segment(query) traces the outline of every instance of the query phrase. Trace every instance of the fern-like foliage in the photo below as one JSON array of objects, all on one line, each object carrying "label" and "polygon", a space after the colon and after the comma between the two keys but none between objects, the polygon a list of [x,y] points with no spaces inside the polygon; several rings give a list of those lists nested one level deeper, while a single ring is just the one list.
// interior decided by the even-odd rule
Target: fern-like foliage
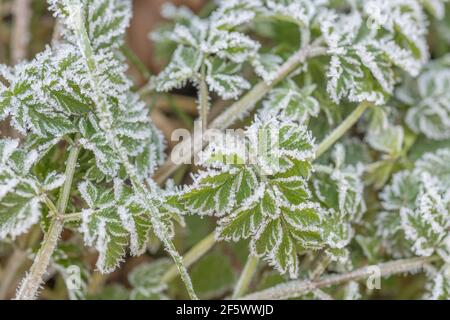
[{"label": "fern-like foliage", "polygon": [[[126,187],[120,188],[115,183],[115,196],[107,197],[112,181],[120,181],[133,175],[140,181],[146,181],[163,158],[162,153],[164,147],[161,136],[149,119],[148,110],[137,94],[131,92],[131,83],[125,75],[124,59],[117,49],[123,44],[123,37],[131,15],[130,1],[87,0],[83,1],[50,1],[50,7],[63,25],[63,42],[45,50],[30,62],[25,62],[11,69],[2,69],[8,85],[2,87],[0,104],[2,117],[10,116],[12,125],[30,141],[36,138],[46,142],[46,150],[33,150],[19,172],[24,176],[15,186],[16,199],[2,201],[2,206],[13,206],[17,208],[2,217],[3,238],[6,234],[17,235],[38,221],[41,212],[38,181],[31,184],[33,180],[27,177],[31,167],[45,151],[49,149],[64,137],[77,137],[77,142],[86,150],[91,151],[95,160],[86,173],[86,177],[107,183],[103,186],[94,186],[89,180],[80,185],[83,198],[90,207],[83,212],[82,230],[87,244],[94,245],[101,252],[97,266],[103,272],[112,271],[124,255],[126,246],[130,245],[132,254],[142,253],[152,225],[149,217],[151,210],[138,201]],[[23,193],[23,199],[17,198],[17,188],[26,188]],[[8,172],[16,170],[9,163]],[[10,157],[10,152],[5,152],[5,157]],[[5,189],[5,196],[10,191]],[[9,181],[6,177],[1,181]]]},{"label": "fern-like foliage", "polygon": [[398,78],[398,67],[414,76],[418,74],[421,68],[428,61],[428,52],[426,42],[427,21],[421,5],[417,1],[403,0],[388,1],[376,0],[362,2],[360,8],[357,4],[348,14],[342,14],[335,11],[326,9],[318,15],[318,20],[322,34],[327,44],[331,58],[327,76],[329,80],[327,89],[332,99],[338,103],[343,97],[355,102],[368,101],[378,104],[386,103],[388,97],[393,94],[394,88]]},{"label": "fern-like foliage", "polygon": [[441,149],[433,153],[426,154],[417,161],[415,170],[409,171],[403,171],[394,175],[392,183],[382,192],[383,208],[388,211],[382,213],[379,218],[379,234],[383,237],[386,246],[394,256],[406,256],[412,253],[422,256],[429,256],[435,253],[447,259],[449,253],[448,242],[448,230],[450,222],[450,216],[449,212],[450,206],[448,192],[449,179],[448,178],[449,168],[447,160],[450,154],[448,149]]},{"label": "fern-like foliage", "polygon": [[32,166],[36,163],[38,156],[37,152],[20,149],[18,140],[0,139],[0,233],[0,238],[3,239],[8,236],[15,237],[27,231],[31,226],[39,221],[42,213],[42,205],[45,201],[46,194],[62,185],[65,178],[63,174],[52,172],[43,180],[38,179],[31,171]]},{"label": "fern-like foliage", "polygon": [[310,186],[311,172],[315,146],[310,134],[305,127],[285,119],[272,118],[263,120],[257,119],[254,124],[247,128],[244,134],[235,138],[234,149],[223,143],[231,140],[224,137],[212,143],[203,154],[203,165],[208,169],[195,176],[193,185],[188,187],[181,196],[181,200],[189,212],[201,215],[214,215],[220,218],[216,232],[217,240],[236,241],[243,239],[250,239],[250,249],[253,255],[262,257],[282,273],[287,273],[294,278],[298,276],[298,255],[310,250],[325,249],[333,259],[345,260],[347,253],[345,247],[351,240],[353,233],[350,223],[356,220],[364,210],[360,177],[350,170],[340,168],[341,163],[337,163],[335,168],[323,167],[323,173],[315,175],[314,188]]},{"label": "fern-like foliage", "polygon": [[422,73],[414,83],[404,88],[398,93],[401,100],[412,106],[408,111],[406,117],[406,121],[408,125],[414,132],[423,134],[430,139],[437,140],[444,140],[450,138],[449,115],[450,115],[448,103],[450,99],[449,93],[450,81],[450,65],[446,61],[445,57],[428,65],[426,71]]}]

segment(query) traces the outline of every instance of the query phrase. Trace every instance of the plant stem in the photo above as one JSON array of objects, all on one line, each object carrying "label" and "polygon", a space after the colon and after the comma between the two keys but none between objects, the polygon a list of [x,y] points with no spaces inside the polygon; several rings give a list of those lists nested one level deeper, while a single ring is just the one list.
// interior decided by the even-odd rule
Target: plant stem
[{"label": "plant stem", "polygon": [[250,255],[240,276],[236,286],[235,285],[234,291],[232,297],[232,299],[237,299],[244,295],[247,291],[251,282],[252,279],[257,269],[259,259],[256,256]]},{"label": "plant stem", "polygon": [[68,6],[70,17],[73,22],[73,28],[77,38],[79,48],[85,58],[86,66],[95,97],[96,106],[101,128],[107,137],[113,149],[117,154],[130,180],[134,190],[141,198],[144,202],[147,210],[150,212],[149,216],[154,232],[163,243],[167,252],[171,255],[180,273],[181,278],[185,285],[191,299],[198,299],[193,289],[192,283],[186,268],[183,263],[183,259],[179,254],[170,238],[166,227],[159,217],[159,211],[154,204],[153,200],[150,195],[150,191],[147,186],[139,177],[135,168],[131,163],[128,157],[128,154],[121,141],[115,136],[113,128],[113,121],[107,98],[100,85],[101,82],[99,77],[100,71],[96,61],[92,46],[85,26],[82,7],[81,3],[69,3]]},{"label": "plant stem", "polygon": [[[210,123],[209,128],[222,130],[228,127],[238,120],[250,113],[260,100],[275,86],[283,80],[302,63],[311,58],[322,55],[326,53],[326,48],[314,45],[312,45],[302,48],[290,57],[279,69],[275,78],[270,84],[262,81],[257,84],[246,94],[239,100],[230,106],[220,115]],[[173,163],[170,158],[158,169],[153,178],[160,185],[177,170],[180,165]],[[190,146],[194,146],[193,155],[199,153],[206,143],[202,143],[202,137],[193,136],[195,141],[184,141],[185,146],[181,147],[185,150],[189,150]],[[186,163],[186,160],[190,160],[191,155],[187,154],[185,159],[179,159],[179,163]]]},{"label": "plant stem", "polygon": [[210,109],[209,102],[209,96],[208,89],[205,78],[205,65],[203,65],[201,69],[201,73],[199,81],[199,113],[200,115],[201,125],[203,133],[205,133],[208,127],[208,121],[209,107]]},{"label": "plant stem", "polygon": [[364,101],[360,103],[354,111],[335,129],[334,129],[332,133],[323,140],[318,147],[316,153],[316,157],[319,157],[326,151],[338,140],[356,123],[364,112],[372,104]]},{"label": "plant stem", "polygon": [[[211,233],[199,242],[186,253],[183,258],[184,264],[187,268],[197,261],[207,252],[212,248],[215,243],[215,237],[214,232]],[[176,266],[174,265],[165,273],[161,279],[162,283],[168,283],[176,277],[179,272]]]},{"label": "plant stem", "polygon": [[[269,300],[294,298],[317,289],[347,282],[366,278],[373,275],[386,276],[407,272],[411,272],[420,269],[425,265],[439,259],[436,255],[431,257],[422,257],[392,261],[377,265],[366,266],[347,273],[323,277],[315,281],[306,280],[308,281],[291,281],[257,292],[245,296],[241,299],[250,300],[256,300],[269,299]],[[375,270],[380,272],[375,274]]]},{"label": "plant stem", "polygon": [[52,255],[57,246],[58,240],[63,230],[64,224],[62,220],[58,217],[63,215],[66,209],[68,202],[72,185],[73,178],[75,171],[80,148],[78,144],[78,138],[76,138],[75,143],[72,147],[69,154],[66,165],[65,178],[57,204],[57,216],[52,219],[48,230],[44,237],[41,247],[36,256],[29,272],[25,277],[17,291],[16,298],[18,300],[32,300],[36,298],[38,290],[43,281],[43,277],[48,267]]}]

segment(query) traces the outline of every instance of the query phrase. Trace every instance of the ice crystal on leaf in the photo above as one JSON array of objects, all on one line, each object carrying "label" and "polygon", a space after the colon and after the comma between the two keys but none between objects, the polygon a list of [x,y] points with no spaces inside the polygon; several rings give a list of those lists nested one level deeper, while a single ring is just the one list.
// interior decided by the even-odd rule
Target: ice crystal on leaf
[{"label": "ice crystal on leaf", "polygon": [[313,188],[315,195],[322,206],[329,210],[325,218],[325,240],[329,247],[327,252],[333,259],[343,261],[347,258],[348,253],[345,248],[353,238],[354,232],[351,224],[360,222],[363,214],[366,210],[365,201],[363,197],[364,186],[362,182],[363,165],[359,163],[355,166],[351,165],[346,165],[344,146],[340,144],[335,147],[333,155],[334,165],[330,166],[318,165],[314,166],[315,172],[313,176]]},{"label": "ice crystal on leaf", "polygon": [[240,4],[239,2],[226,3],[220,6],[208,19],[203,19],[193,16],[189,19],[180,19],[171,32],[158,35],[163,39],[168,39],[178,44],[170,63],[156,79],[156,88],[160,91],[168,91],[174,88],[183,87],[188,80],[196,84],[200,81],[202,67],[206,68],[206,81],[211,91],[215,91],[224,99],[236,98],[243,89],[248,89],[248,82],[236,73],[240,70],[242,63],[249,60],[256,55],[259,44],[244,34],[233,30],[237,25],[247,22],[248,17],[253,18],[247,13],[239,13],[239,10],[252,9],[251,3]]},{"label": "ice crystal on leaf", "polygon": [[[382,193],[383,207],[386,211],[379,216],[379,233],[382,237],[385,245],[393,256],[404,256],[413,253],[423,256],[429,256],[434,253],[441,255],[444,259],[448,259],[449,250],[448,245],[450,218],[450,200],[448,192],[448,163],[434,160],[448,155],[448,149],[441,149],[434,153],[426,154],[417,161],[415,169],[411,171],[403,171],[395,174],[391,183]],[[436,171],[431,166],[436,163]]]},{"label": "ice crystal on leaf", "polygon": [[[156,90],[161,91],[167,91],[185,86],[188,80],[197,85],[201,80],[203,66],[207,69],[207,82],[210,91],[214,91],[224,99],[230,99],[237,98],[244,89],[248,89],[248,82],[235,72],[246,62],[250,62],[255,68],[255,72],[268,83],[273,82],[276,69],[283,62],[279,56],[269,53],[258,53],[260,44],[241,31],[237,31],[238,27],[247,25],[256,17],[260,16],[289,21],[304,26],[308,26],[316,11],[312,1],[270,0],[262,1],[258,0],[232,1],[220,1],[217,9],[207,19],[201,19],[194,15],[187,9],[175,9],[171,6],[162,11],[171,11],[166,16],[173,17],[176,22],[175,27],[170,31],[166,31],[153,34],[153,39],[158,41],[167,40],[175,42],[178,46],[174,53],[171,61],[166,68],[156,79]],[[181,14],[176,14],[177,10],[180,10]],[[229,84],[224,86],[225,81]]]},{"label": "ice crystal on leaf", "polygon": [[[448,139],[450,136],[450,111],[449,107],[450,95],[450,70],[449,66],[440,67],[436,62],[434,67],[433,64],[427,71],[420,75],[417,81],[417,90],[414,92],[418,94],[417,100],[411,103],[412,107],[409,110],[406,117],[406,121],[408,125],[413,131],[423,134],[431,139],[438,140]],[[413,93],[412,97],[416,96]]]},{"label": "ice crystal on leaf", "polygon": [[328,73],[328,91],[332,99],[337,102],[344,98],[354,102],[368,101],[379,105],[383,104],[394,91],[394,87],[398,81],[397,68],[416,76],[428,60],[428,50],[425,39],[428,23],[421,5],[416,0],[399,0],[391,1],[376,0],[372,1],[365,1],[361,8],[355,6],[349,14],[341,14],[336,11],[326,9],[319,12],[317,19],[331,57]]},{"label": "ice crystal on leaf", "polygon": [[42,205],[46,193],[59,187],[64,183],[64,175],[53,172],[49,173],[42,182],[34,175],[31,170],[38,158],[37,152],[32,151],[28,152],[19,147],[19,143],[17,140],[3,139],[0,142],[0,240],[8,236],[15,237],[27,231],[31,226],[39,221],[42,213]]},{"label": "ice crystal on leaf", "polygon": [[440,270],[434,271],[429,275],[430,279],[430,283],[428,285],[428,291],[425,297],[432,300],[450,300],[450,266],[446,263]]},{"label": "ice crystal on leaf", "polygon": [[130,273],[128,277],[129,282],[133,288],[130,294],[130,300],[164,300],[169,298],[163,293],[168,286],[161,282],[161,278],[170,266],[170,261],[166,259],[161,259],[154,262],[141,264]]},{"label": "ice crystal on leaf", "polygon": [[202,164],[209,170],[199,173],[194,179],[194,183],[183,192],[181,198],[188,211],[202,215],[208,214],[220,217],[216,231],[216,235],[219,240],[234,241],[250,238],[250,247],[253,254],[265,259],[281,273],[288,273],[292,277],[298,277],[298,255],[310,250],[325,249],[332,259],[343,261],[347,256],[346,246],[354,235],[350,223],[358,220],[365,208],[362,196],[362,184],[359,176],[354,174],[353,168],[341,169],[339,162],[334,169],[327,170],[320,184],[315,184],[318,196],[314,195],[309,185],[314,154],[314,143],[305,128],[285,118],[281,121],[276,118],[267,118],[255,119],[254,124],[247,128],[243,136],[238,137],[234,148],[224,148],[220,143],[212,143],[203,155],[205,158]]},{"label": "ice crystal on leaf", "polygon": [[306,86],[301,89],[291,80],[287,80],[279,86],[273,89],[270,93],[268,98],[264,103],[264,108],[260,111],[261,115],[266,117],[277,116],[298,121],[299,123],[303,123],[310,118],[318,115],[320,108],[318,101],[311,95],[315,88],[314,86]]},{"label": "ice crystal on leaf", "polygon": [[[97,267],[101,272],[106,273],[113,271],[122,260],[125,255],[127,246],[129,246],[131,255],[140,255],[146,248],[152,228],[149,216],[151,213],[146,208],[146,204],[141,201],[138,197],[133,195],[132,190],[128,187],[124,185],[123,181],[116,180],[113,189],[100,188],[88,181],[82,182],[79,186],[79,190],[84,200],[88,205],[88,209],[83,209],[80,231],[84,236],[86,244],[94,246],[99,252],[99,257],[97,261]],[[171,200],[167,199],[160,211],[161,216],[159,218],[166,224],[166,229],[170,232],[169,236],[173,235],[173,218],[180,219],[176,212],[170,204]]]},{"label": "ice crystal on leaf", "polygon": [[308,132],[297,124],[275,120],[263,122],[257,120],[247,131],[235,150],[244,149],[245,153],[234,153],[228,149],[221,148],[219,144],[211,146],[205,153],[204,165],[210,170],[199,173],[195,178],[194,184],[183,192],[181,199],[189,212],[200,214],[212,214],[221,217],[216,233],[218,239],[237,241],[244,238],[252,238],[250,248],[254,254],[265,258],[282,273],[288,272],[292,277],[296,277],[298,268],[298,253],[303,250],[318,249],[323,246],[321,226],[323,211],[318,205],[310,201],[311,193],[307,184],[311,168],[310,162],[314,155],[314,144]]}]

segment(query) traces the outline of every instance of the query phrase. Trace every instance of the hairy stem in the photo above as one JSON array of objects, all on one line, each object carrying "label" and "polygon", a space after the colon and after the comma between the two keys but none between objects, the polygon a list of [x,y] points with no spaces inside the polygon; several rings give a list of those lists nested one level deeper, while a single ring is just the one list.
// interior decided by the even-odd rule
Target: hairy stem
[{"label": "hairy stem", "polygon": [[[227,128],[238,120],[243,118],[250,113],[257,104],[272,88],[283,80],[302,63],[311,58],[322,55],[326,53],[326,48],[313,44],[302,48],[293,55],[280,67],[274,80],[269,84],[263,81],[257,84],[246,94],[239,100],[227,108],[226,111],[217,117],[210,123],[209,128],[222,130]],[[169,158],[154,175],[154,179],[157,183],[161,184],[177,170],[180,165],[173,162]],[[201,151],[201,150],[206,143],[201,141],[202,137],[193,136],[197,141],[188,141],[184,142],[183,150],[189,150],[188,146],[194,145],[194,155]],[[185,163],[192,155],[186,154],[187,159],[180,159],[179,163]]]},{"label": "hairy stem", "polygon": [[76,139],[75,143],[72,147],[69,154],[66,165],[65,178],[57,204],[57,213],[56,217],[53,217],[48,230],[44,237],[42,244],[35,258],[30,270],[23,280],[17,291],[16,299],[21,300],[31,300],[36,298],[38,290],[43,281],[43,277],[47,270],[52,255],[57,245],[60,236],[63,230],[64,225],[63,221],[58,218],[65,213],[68,202],[72,185],[73,178],[77,164],[77,160],[80,148],[78,144],[78,139]]},{"label": "hairy stem", "polygon": [[[187,252],[183,257],[184,263],[186,267],[190,267],[194,263],[199,260],[202,256],[212,248],[215,243],[215,237],[214,232],[207,236],[198,243]],[[161,280],[163,283],[167,283],[174,279],[178,275],[178,270],[176,266],[172,266],[163,276]]]},{"label": "hairy stem", "polygon": [[205,78],[206,77],[205,72],[205,65],[203,65],[201,71],[201,73],[199,81],[199,111],[201,123],[201,126],[204,133],[207,130],[208,126],[208,121],[209,107],[210,109],[209,102],[209,94],[208,89]]},{"label": "hairy stem", "polygon": [[434,256],[430,257],[422,257],[392,261],[377,265],[366,266],[347,273],[323,277],[317,280],[311,281],[312,280],[302,281],[296,280],[277,285],[273,287],[244,296],[242,299],[249,300],[257,300],[268,299],[270,300],[295,298],[314,290],[351,281],[363,279],[373,275],[386,276],[402,273],[416,271],[420,269],[425,265],[439,259],[439,257]]},{"label": "hairy stem", "polygon": [[367,108],[371,106],[371,103],[367,102],[361,102],[357,107],[338,127],[332,131],[332,133],[323,140],[318,147],[316,153],[316,157],[319,157],[333,145],[337,141],[356,123]]},{"label": "hairy stem", "polygon": [[112,147],[119,157],[132,184],[134,190],[142,199],[146,205],[146,209],[150,211],[149,217],[155,233],[164,245],[166,250],[172,257],[178,269],[191,299],[198,299],[193,289],[192,283],[186,268],[183,263],[183,259],[179,254],[170,238],[169,239],[167,229],[159,217],[159,212],[150,195],[150,191],[143,181],[139,177],[134,166],[130,162],[127,152],[122,143],[114,134],[112,115],[109,109],[107,98],[101,88],[99,75],[100,70],[97,64],[88,34],[84,24],[84,19],[82,9],[82,5],[78,3],[69,2],[68,7],[72,22],[74,31],[77,37],[79,47],[86,61],[86,65],[96,100],[96,104],[98,115],[100,119],[100,127],[105,133]]},{"label": "hairy stem", "polygon": [[244,295],[247,291],[251,282],[252,279],[257,269],[258,264],[259,260],[256,256],[250,255],[247,261],[236,285],[233,292],[232,299],[237,299]]}]

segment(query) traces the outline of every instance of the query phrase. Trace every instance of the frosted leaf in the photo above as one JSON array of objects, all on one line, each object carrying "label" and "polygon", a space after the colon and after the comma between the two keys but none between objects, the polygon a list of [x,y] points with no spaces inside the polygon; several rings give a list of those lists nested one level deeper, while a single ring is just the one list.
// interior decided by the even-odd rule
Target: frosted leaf
[{"label": "frosted leaf", "polygon": [[270,84],[275,78],[279,69],[283,62],[283,59],[279,56],[274,54],[267,53],[263,54],[258,54],[251,62],[255,70],[256,74],[260,76],[266,83]]},{"label": "frosted leaf", "polygon": [[215,30],[211,30],[206,43],[204,43],[201,50],[209,54],[214,54],[223,59],[228,59],[235,63],[242,63],[255,56],[260,47],[259,43],[253,40],[244,34],[237,32],[228,32],[220,30]]},{"label": "frosted leaf", "polygon": [[405,208],[414,209],[415,205],[415,201],[420,191],[420,184],[419,177],[407,171],[402,171],[394,175],[390,184],[384,188],[380,195],[384,212],[381,212],[377,218],[377,234],[381,237],[383,245],[389,254],[397,258],[399,258],[411,255],[411,243],[406,240],[404,231],[401,225],[400,209]]},{"label": "frosted leaf", "polygon": [[450,300],[450,266],[446,263],[440,270],[429,275],[430,279],[429,278],[430,283],[428,283],[427,287],[428,291],[426,297],[427,298],[433,300]]},{"label": "frosted leaf", "polygon": [[310,203],[304,203],[297,207],[285,208],[281,208],[281,214],[279,218],[272,220],[270,219],[263,223],[255,235],[252,237],[250,246],[253,254],[264,258],[271,265],[282,274],[287,273],[293,278],[298,278],[298,254],[303,250],[317,250],[323,246],[321,224],[322,219],[320,207],[316,204]]},{"label": "frosted leaf", "polygon": [[142,263],[131,271],[128,277],[128,281],[133,288],[130,294],[130,300],[164,300],[169,298],[163,293],[167,289],[167,285],[161,282],[161,278],[170,266],[171,262],[166,259],[162,259],[149,263]]},{"label": "frosted leaf", "polygon": [[[83,248],[76,243],[70,242],[59,242],[52,256],[51,266],[58,272],[64,281],[67,288],[72,288],[68,291],[67,289],[68,299],[73,300],[86,300],[88,285],[91,275],[91,269],[83,259],[84,255]],[[73,286],[74,284],[73,273],[79,273],[80,277],[76,283],[78,285],[75,290]]]},{"label": "frosted leaf", "polygon": [[221,173],[212,171],[207,173],[201,173],[196,179],[192,187],[187,190],[182,197],[187,208],[192,212],[197,212],[202,215],[208,214],[221,216],[229,212],[237,205],[241,205],[252,193],[257,184],[256,175],[254,170],[244,168],[240,169],[236,169]]},{"label": "frosted leaf", "polygon": [[[40,53],[33,61],[17,65],[13,71],[13,75],[9,82],[9,86],[1,93],[0,102],[2,109],[2,117],[11,116],[12,125],[22,134],[26,134],[28,130],[42,137],[60,137],[66,134],[75,132],[75,127],[68,116],[86,106],[86,98],[79,98],[79,93],[71,95],[76,89],[69,86],[66,81],[57,79],[62,74],[69,74],[76,69],[75,56],[66,51],[63,47],[59,54],[54,54],[48,47],[44,52]],[[79,109],[74,111],[71,107],[81,100]]]},{"label": "frosted leaf", "polygon": [[187,25],[183,24],[177,24],[172,31],[169,36],[170,40],[175,42],[180,45],[189,46],[199,49],[207,36],[208,24],[202,20],[197,17],[193,17]]},{"label": "frosted leaf", "polygon": [[393,89],[393,75],[392,70],[385,65],[386,61],[384,54],[379,51],[374,50],[369,54],[368,47],[359,46],[354,49],[345,50],[341,55],[332,55],[327,75],[328,79],[327,90],[334,102],[338,103],[341,99],[346,98],[350,101],[357,102],[368,101],[378,105],[383,104]]},{"label": "frosted leaf", "polygon": [[226,100],[229,99],[236,99],[242,92],[242,91],[250,88],[250,83],[238,74],[241,70],[240,64],[227,63],[217,58],[211,60],[207,60],[206,65],[208,70],[206,78],[206,81],[210,90],[214,91],[221,97]]},{"label": "frosted leaf", "polygon": [[[83,8],[84,21],[88,36],[92,46],[95,51],[105,48],[118,48],[123,44],[125,32],[131,20],[131,2],[124,0],[82,0],[77,1]],[[75,44],[77,41],[76,36],[73,32],[73,22],[69,15],[70,9],[67,7],[74,4],[72,0],[48,0],[50,10],[66,25],[62,33],[68,41]]]},{"label": "frosted leaf", "polygon": [[65,180],[65,176],[66,175],[55,172],[50,172],[52,173],[48,174],[42,183],[42,187],[47,191],[53,190],[62,186]]},{"label": "frosted leaf", "polygon": [[[82,182],[79,186],[79,191],[89,208],[83,210],[81,222],[80,231],[83,234],[86,245],[93,246],[98,250],[99,256],[97,262],[97,268],[103,273],[108,273],[113,271],[123,259],[128,246],[132,255],[140,255],[144,252],[151,233],[153,228],[149,216],[151,214],[145,207],[138,197],[132,195],[129,187],[125,186],[123,181],[117,180],[116,179],[113,190],[95,186],[95,185],[88,181]],[[172,224],[172,215],[176,212],[169,211],[162,200],[163,205],[160,210],[161,218],[169,229],[173,229]]]},{"label": "frosted leaf", "polygon": [[314,117],[318,115],[320,108],[318,101],[311,95],[315,88],[314,86],[307,86],[300,89],[292,80],[287,80],[281,85],[272,90],[271,91],[268,97],[263,104],[264,108],[260,111],[261,117],[268,117],[279,116],[282,118],[291,119],[303,123],[311,117]]},{"label": "frosted leaf", "polygon": [[8,236],[14,238],[24,233],[33,225],[39,221],[41,214],[42,192],[52,190],[60,186],[63,181],[63,176],[55,173],[48,175],[42,184],[30,171],[38,158],[36,151],[26,152],[18,146],[18,140],[2,139],[0,141],[0,239],[4,239]]},{"label": "frosted leaf", "polygon": [[430,139],[439,140],[443,140],[450,137],[450,112],[448,100],[450,102],[450,69],[440,69],[442,70],[431,69],[420,76],[417,81],[418,93],[420,97],[418,102],[416,102],[412,108],[408,110],[406,117],[406,122],[411,129],[417,133],[422,133]]},{"label": "frosted leaf", "polygon": [[[389,95],[392,95],[394,87],[398,80],[395,72],[396,66],[416,77],[420,70],[428,60],[428,50],[426,42],[427,21],[420,4],[413,0],[396,0],[392,1],[378,0],[364,2],[362,12],[358,11],[356,6],[348,15],[329,10],[322,10],[319,14],[317,19],[323,36],[327,44],[331,59],[327,76],[329,80],[327,88],[332,99],[337,103],[344,97],[353,102],[367,101],[380,105],[384,103]],[[363,30],[362,17],[367,18],[368,32]]]},{"label": "frosted leaf", "polygon": [[450,186],[450,149],[439,149],[432,153],[427,153],[422,156],[416,163],[416,167],[419,172],[426,172],[430,174],[439,178],[440,182],[446,187]]},{"label": "frosted leaf", "polygon": [[195,78],[200,68],[202,62],[201,57],[194,49],[182,46],[181,46],[176,49],[171,62],[164,71],[160,73],[156,79],[156,87],[158,91],[168,91],[175,88],[180,88],[186,85],[187,81]]},{"label": "frosted leaf", "polygon": [[428,153],[416,162],[415,170],[400,172],[394,175],[391,184],[386,187],[380,195],[383,207],[386,211],[381,213],[378,218],[378,234],[382,237],[384,246],[388,249],[389,253],[397,257],[411,256],[411,251],[419,255],[429,256],[433,253],[441,254],[445,260],[449,253],[448,242],[448,227],[450,223],[450,216],[449,212],[450,204],[448,190],[448,163],[444,160],[448,149],[442,149],[432,153]]},{"label": "frosted leaf", "polygon": [[408,66],[413,68],[408,69],[404,67],[408,67],[404,62],[399,65],[414,76],[417,75],[420,69],[428,60],[428,49],[425,36],[427,31],[428,23],[422,8],[418,1],[412,0],[396,0],[392,1],[380,0],[374,0],[364,2],[364,10],[374,26],[373,27],[377,36],[386,42],[391,41],[385,51],[390,57],[395,65],[397,58],[404,59],[405,49],[409,52]]},{"label": "frosted leaf", "polygon": [[308,26],[312,17],[316,14],[316,4],[314,4],[314,1],[304,0],[264,0],[268,13],[271,14],[280,19],[286,20],[300,25],[301,26]]},{"label": "frosted leaf", "polygon": [[368,144],[374,149],[387,154],[393,156],[399,155],[402,150],[403,146],[404,138],[404,131],[402,126],[398,126],[390,124],[388,124],[384,130],[380,130],[380,132],[369,131],[366,137]]},{"label": "frosted leaf", "polygon": [[402,227],[405,231],[406,237],[413,242],[413,249],[416,254],[423,256],[429,256],[435,252],[446,255],[448,255],[448,248],[446,248],[447,237],[449,236],[448,229],[450,227],[449,198],[448,194],[443,191],[437,179],[432,177],[426,173],[422,173],[421,178],[421,187],[416,202],[415,209],[403,208],[400,211]]},{"label": "frosted leaf", "polygon": [[383,208],[390,211],[399,210],[403,207],[414,208],[415,204],[415,200],[419,193],[419,180],[417,176],[411,174],[407,171],[401,171],[393,176],[391,184],[387,186],[380,194],[380,197],[382,201]]},{"label": "frosted leaf", "polygon": [[213,13],[211,17],[211,21],[213,28],[224,30],[229,30],[234,28],[240,25],[245,24],[253,20],[258,13],[261,12],[262,6],[262,0],[228,0],[226,1],[221,1],[219,6],[217,10]]},{"label": "frosted leaf", "polygon": [[[199,71],[205,64],[209,67],[208,80],[209,90],[215,91],[224,99],[236,98],[242,90],[246,89],[250,86],[245,79],[235,74],[245,61],[251,61],[255,58],[260,47],[259,43],[241,32],[235,31],[236,27],[250,22],[259,10],[261,5],[260,1],[254,0],[234,1],[220,3],[219,7],[206,19],[202,19],[183,11],[172,31],[160,32],[152,37],[157,40],[168,40],[174,42],[178,45],[169,64],[156,79],[156,90],[161,91],[167,91],[185,86],[188,81],[198,84]],[[172,6],[171,11],[175,10]]]},{"label": "frosted leaf", "polygon": [[349,254],[347,247],[354,235],[354,231],[349,222],[348,217],[345,217],[345,213],[341,213],[333,210],[331,210],[323,216],[324,222],[324,241],[327,245],[326,254],[330,257],[332,261],[337,261],[340,263],[344,263],[348,260]]},{"label": "frosted leaf", "polygon": [[[324,211],[319,204],[312,201],[312,194],[307,183],[311,175],[311,160],[314,156],[314,145],[311,137],[304,127],[286,120],[256,118],[254,124],[248,127],[235,145],[226,144],[223,139],[211,142],[204,155],[203,165],[208,169],[195,176],[193,186],[186,187],[180,198],[188,212],[203,215],[208,214],[220,217],[216,231],[216,236],[219,240],[236,241],[243,239],[250,239],[252,253],[261,257],[281,273],[287,273],[293,278],[298,277],[298,255],[304,251],[324,248],[327,244],[323,237],[324,233]],[[269,153],[262,152],[266,147]]]},{"label": "frosted leaf", "polygon": [[316,165],[314,169],[315,170],[313,184],[315,195],[320,202],[327,208],[339,213],[346,221],[358,222],[361,218],[366,209],[364,197],[364,185],[362,179],[363,168],[361,164],[354,165],[345,165],[345,153],[343,145],[338,144],[335,148],[333,156],[335,165],[331,166]]}]

